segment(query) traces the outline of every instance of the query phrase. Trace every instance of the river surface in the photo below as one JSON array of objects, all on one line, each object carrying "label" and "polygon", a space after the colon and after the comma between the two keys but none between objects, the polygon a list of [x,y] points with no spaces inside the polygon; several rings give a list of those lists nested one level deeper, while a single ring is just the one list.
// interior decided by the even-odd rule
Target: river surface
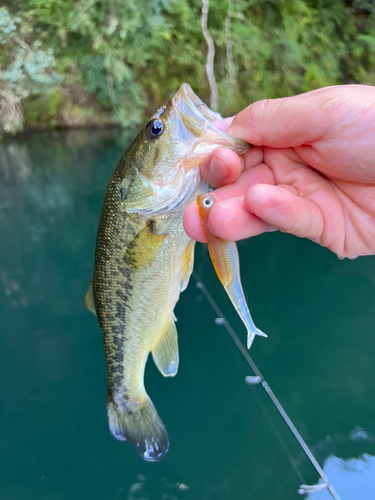
[{"label": "river surface", "polygon": [[[245,376],[254,375],[223,326],[214,322],[217,316],[192,278],[175,309],[180,347],[180,369],[175,379],[164,379],[149,360],[144,383],[170,434],[170,451],[161,463],[143,463],[129,444],[111,438],[106,419],[106,369],[101,331],[95,317],[84,308],[83,300],[92,275],[96,231],[105,189],[116,163],[133,135],[112,131],[73,131],[37,134],[0,144],[0,444],[0,500],[196,500],[298,500],[300,484],[316,485],[319,478],[260,385],[245,385]],[[255,338],[250,354],[343,500],[375,500],[375,257],[341,260],[316,244],[279,233],[270,233],[239,243],[243,285],[255,323],[269,338]],[[197,244],[195,269],[245,345],[246,332],[216,277],[204,245]],[[328,500],[333,497],[325,490],[309,494],[308,500]]]}]

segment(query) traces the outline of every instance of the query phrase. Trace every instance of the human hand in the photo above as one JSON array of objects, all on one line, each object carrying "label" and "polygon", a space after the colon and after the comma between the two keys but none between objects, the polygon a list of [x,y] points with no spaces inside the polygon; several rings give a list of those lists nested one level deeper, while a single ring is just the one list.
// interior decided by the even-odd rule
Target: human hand
[{"label": "human hand", "polygon": [[[223,239],[236,240],[249,237],[268,231],[277,230],[308,238],[328,248],[341,257],[375,254],[375,88],[368,86],[349,85],[324,88],[293,97],[256,102],[234,117],[215,123],[230,135],[245,140],[255,146],[241,157],[229,150],[219,147],[202,162],[202,175],[216,190],[212,193],[218,202],[212,208],[209,219],[209,226],[212,232]],[[184,216],[184,227],[189,236],[201,242],[206,242],[195,203],[186,208]]]}]

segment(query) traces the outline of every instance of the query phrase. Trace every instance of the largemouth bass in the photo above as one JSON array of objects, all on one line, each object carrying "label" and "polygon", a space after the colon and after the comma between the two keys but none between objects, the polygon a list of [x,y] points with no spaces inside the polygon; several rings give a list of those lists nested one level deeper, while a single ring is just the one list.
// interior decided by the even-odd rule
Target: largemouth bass
[{"label": "largemouth bass", "polygon": [[85,299],[86,306],[97,315],[103,334],[109,381],[107,401],[107,411],[110,430],[115,438],[128,441],[134,445],[139,455],[146,461],[157,461],[164,457],[169,447],[168,434],[144,386],[144,369],[150,351],[157,367],[164,376],[174,376],[177,372],[179,359],[175,318],[173,311],[180,294],[187,286],[193,266],[194,241],[187,236],[183,228],[182,220],[184,208],[208,188],[200,173],[199,165],[205,156],[219,146],[230,148],[241,155],[251,147],[242,141],[232,138],[212,125],[212,121],[219,119],[220,115],[211,111],[193,92],[189,85],[183,83],[174,98],[159,108],[122,156],[114,171],[107,189],[98,228],[93,279]]}]

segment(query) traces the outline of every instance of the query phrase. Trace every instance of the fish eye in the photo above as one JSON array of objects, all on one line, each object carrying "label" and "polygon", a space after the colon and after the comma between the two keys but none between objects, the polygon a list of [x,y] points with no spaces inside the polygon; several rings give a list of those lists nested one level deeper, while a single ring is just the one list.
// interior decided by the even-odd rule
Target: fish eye
[{"label": "fish eye", "polygon": [[151,139],[153,139],[161,135],[164,130],[164,126],[163,122],[159,119],[155,119],[155,120],[150,121],[146,128],[146,136]]},{"label": "fish eye", "polygon": [[203,204],[206,208],[210,208],[213,204],[213,200],[210,198],[208,197],[203,200]]}]

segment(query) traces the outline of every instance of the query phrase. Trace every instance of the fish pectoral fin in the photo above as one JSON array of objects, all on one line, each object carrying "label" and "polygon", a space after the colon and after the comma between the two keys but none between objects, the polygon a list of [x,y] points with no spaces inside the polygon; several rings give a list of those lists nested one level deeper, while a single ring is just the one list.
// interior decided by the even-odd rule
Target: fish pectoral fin
[{"label": "fish pectoral fin", "polygon": [[164,377],[177,375],[179,360],[177,333],[175,323],[176,319],[173,313],[172,316],[168,321],[162,331],[157,342],[152,349],[153,359],[157,367]]},{"label": "fish pectoral fin", "polygon": [[193,269],[194,261],[194,255],[195,241],[191,240],[188,245],[185,251],[183,258],[181,274],[180,283],[180,290],[181,292],[185,290],[187,286]]},{"label": "fish pectoral fin", "polygon": [[84,303],[86,308],[95,315],[97,315],[95,305],[93,291],[92,279],[90,285],[85,297]]},{"label": "fish pectoral fin", "polygon": [[128,247],[124,256],[124,260],[133,264],[137,269],[141,269],[145,267],[150,266],[157,255],[165,238],[166,234],[156,234],[154,227],[155,222],[150,221],[147,225],[133,240]]}]

